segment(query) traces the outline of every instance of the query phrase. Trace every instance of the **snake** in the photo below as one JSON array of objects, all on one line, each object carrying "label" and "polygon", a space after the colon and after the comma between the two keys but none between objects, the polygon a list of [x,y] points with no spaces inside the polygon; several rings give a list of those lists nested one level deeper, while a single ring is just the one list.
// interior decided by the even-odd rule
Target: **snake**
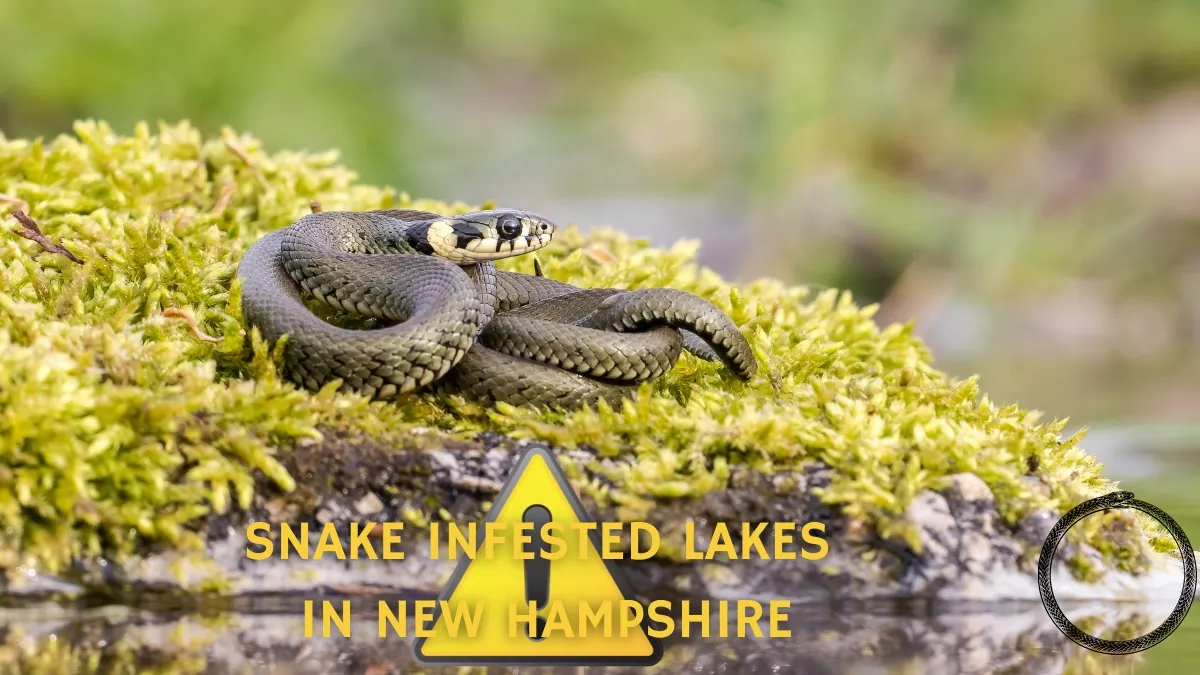
[{"label": "snake", "polygon": [[[722,362],[738,379],[751,380],[758,370],[754,353],[735,323],[722,310],[698,295],[670,288],[583,288],[542,276],[497,270],[495,261],[541,250],[552,241],[558,225],[535,212],[513,209],[491,209],[450,216],[409,209],[315,211],[261,237],[250,246],[237,267],[244,319],[271,345],[285,337],[281,369],[285,378],[314,391],[340,380],[338,388],[378,399],[392,399],[424,388],[485,402],[573,409],[606,401],[613,404],[635,395],[638,386],[671,370],[684,350],[704,360]],[[324,314],[339,312],[375,325],[365,329],[339,325]]]},{"label": "snake", "polygon": [[[1195,552],[1183,528],[1160,508],[1136,498],[1132,492],[1116,491],[1086,501],[1069,510],[1052,528],[1043,544],[1038,560],[1037,573],[1039,593],[1044,607],[1055,626],[1070,640],[1093,651],[1113,655],[1126,655],[1149,649],[1169,637],[1184,621],[1195,598],[1198,571]],[[1126,508],[1138,510],[1154,519],[1172,536],[1180,553],[1183,569],[1183,587],[1176,604],[1169,615],[1157,628],[1142,636],[1124,640],[1110,640],[1089,634],[1077,626],[1065,615],[1054,594],[1052,579],[1052,570],[1058,547],[1070,528],[1088,516],[1101,511]]]}]

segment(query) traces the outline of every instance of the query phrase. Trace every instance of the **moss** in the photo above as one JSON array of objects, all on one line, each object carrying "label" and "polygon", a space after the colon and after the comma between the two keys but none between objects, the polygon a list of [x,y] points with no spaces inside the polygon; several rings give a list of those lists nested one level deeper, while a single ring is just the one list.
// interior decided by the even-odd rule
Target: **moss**
[{"label": "moss", "polygon": [[[331,433],[365,436],[413,435],[417,425],[461,438],[484,430],[637,458],[609,476],[619,488],[581,486],[595,496],[643,513],[655,500],[689,497],[722,487],[735,463],[768,472],[819,460],[834,468],[832,481],[819,497],[884,535],[917,539],[902,515],[914,494],[942,487],[945,475],[973,471],[991,487],[1003,517],[1011,523],[1035,508],[1065,508],[1110,489],[1098,465],[1080,446],[1081,435],[1063,439],[1064,420],[1044,424],[1036,413],[982,399],[976,379],[957,381],[938,371],[910,325],[876,326],[869,308],[834,290],[816,294],[769,279],[737,286],[694,264],[694,241],[661,250],[607,228],[585,233],[570,226],[539,256],[547,275],[583,286],[671,286],[701,294],[727,311],[743,328],[765,367],[755,381],[741,384],[717,366],[685,355],[673,373],[644,388],[635,403],[566,413],[502,406],[490,410],[463,400],[420,394],[388,405],[333,391],[306,392],[278,379],[273,356],[241,320],[234,270],[246,247],[264,232],[288,225],[318,199],[325,210],[409,207],[445,213],[471,210],[467,204],[416,200],[388,188],[361,185],[333,154],[265,153],[255,139],[226,132],[209,140],[185,123],[121,136],[102,123],[86,122],[51,142],[0,138],[0,209],[25,201],[46,235],[85,260],[82,266],[13,235],[0,242],[0,568],[32,562],[54,570],[79,555],[128,553],[143,544],[196,545],[192,526],[212,512],[250,504],[260,473],[285,492],[295,485],[279,458],[299,441]],[[1048,497],[1029,490],[1022,479],[1032,466],[1052,489]],[[533,261],[528,257],[505,261],[502,267],[531,272]]]},{"label": "moss", "polygon": [[[1146,543],[1153,547],[1162,531],[1161,526],[1140,512],[1125,511],[1120,516],[1101,520],[1093,538],[1096,548],[1104,559],[1115,563],[1116,568],[1124,572],[1138,574],[1150,569],[1151,561]],[[1145,543],[1141,538],[1148,532],[1153,534]],[[1173,539],[1166,535],[1172,549],[1176,549]]]},{"label": "moss", "polygon": [[205,652],[222,629],[228,629],[228,621],[205,617],[192,617],[179,622],[147,640],[147,634],[137,635],[139,626],[128,618],[114,611],[112,616],[92,616],[89,622],[63,622],[49,635],[32,631],[28,635],[18,623],[8,623],[0,642],[0,668],[5,672],[44,674],[69,672],[79,674],[104,673],[146,673],[152,675],[177,675],[206,672],[207,659]]},{"label": "moss", "polygon": [[1075,579],[1091,583],[1095,582],[1102,578],[1102,572],[1095,567],[1085,556],[1080,554],[1072,556],[1067,559],[1067,566],[1072,575]]}]

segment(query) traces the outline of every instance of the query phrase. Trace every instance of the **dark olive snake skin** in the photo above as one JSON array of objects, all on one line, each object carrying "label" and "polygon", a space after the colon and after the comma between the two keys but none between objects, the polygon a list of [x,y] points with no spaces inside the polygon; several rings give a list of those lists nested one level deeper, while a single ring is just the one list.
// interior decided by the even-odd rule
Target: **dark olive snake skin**
[{"label": "dark olive snake skin", "polygon": [[[251,247],[238,267],[245,319],[271,344],[287,334],[283,368],[286,377],[313,390],[340,379],[342,388],[383,400],[430,386],[478,400],[571,409],[603,400],[614,403],[635,393],[637,385],[669,372],[684,348],[707,360],[720,360],[742,379],[751,379],[758,369],[751,348],[734,323],[717,307],[695,295],[672,289],[583,289],[543,277],[499,272],[490,260],[472,258],[468,245],[504,258],[497,222],[519,218],[525,234],[543,233],[542,244],[549,241],[555,225],[533,213],[505,210],[486,211],[449,218],[419,211],[391,210],[360,212],[320,212],[304,216],[291,226],[265,235]],[[315,315],[305,303],[306,295],[348,314],[376,319],[389,325],[367,331],[338,327]],[[539,246],[534,237],[526,237],[532,250]],[[498,235],[481,244],[471,240]]]}]

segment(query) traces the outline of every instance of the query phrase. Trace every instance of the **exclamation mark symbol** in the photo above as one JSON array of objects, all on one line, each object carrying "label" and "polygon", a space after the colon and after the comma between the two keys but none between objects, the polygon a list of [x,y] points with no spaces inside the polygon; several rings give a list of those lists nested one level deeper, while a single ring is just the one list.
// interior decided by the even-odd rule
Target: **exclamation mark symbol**
[{"label": "exclamation mark symbol", "polygon": [[[532,526],[530,541],[524,544],[525,554],[531,556],[524,560],[525,596],[527,602],[535,603],[538,612],[544,611],[548,607],[550,582],[550,560],[543,557],[543,553],[548,552],[549,546],[542,538],[542,527],[551,521],[551,512],[543,505],[531,505],[523,514],[522,520]],[[545,637],[546,620],[540,614],[536,619],[536,629],[534,634],[529,634],[529,624],[526,624],[526,633],[531,640],[540,641]]]}]

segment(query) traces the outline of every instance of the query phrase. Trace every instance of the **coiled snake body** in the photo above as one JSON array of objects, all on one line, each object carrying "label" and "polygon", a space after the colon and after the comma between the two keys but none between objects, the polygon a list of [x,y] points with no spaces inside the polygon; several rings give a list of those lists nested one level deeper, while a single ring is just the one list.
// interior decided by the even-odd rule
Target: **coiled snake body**
[{"label": "coiled snake body", "polygon": [[[672,289],[583,289],[547,278],[497,271],[492,261],[540,249],[550,242],[557,226],[534,213],[492,209],[449,218],[411,209],[360,212],[319,212],[304,216],[289,227],[267,234],[252,246],[239,265],[245,318],[272,343],[287,334],[283,374],[312,390],[340,378],[343,388],[377,398],[390,398],[431,385],[476,399],[514,404],[573,408],[603,400],[615,402],[632,394],[638,384],[669,371],[684,348],[708,360],[720,359],[742,379],[752,378],[758,367],[748,343],[725,313],[696,295]],[[314,314],[305,303],[305,294],[346,313],[380,320],[390,326],[359,331],[334,325]]]}]

